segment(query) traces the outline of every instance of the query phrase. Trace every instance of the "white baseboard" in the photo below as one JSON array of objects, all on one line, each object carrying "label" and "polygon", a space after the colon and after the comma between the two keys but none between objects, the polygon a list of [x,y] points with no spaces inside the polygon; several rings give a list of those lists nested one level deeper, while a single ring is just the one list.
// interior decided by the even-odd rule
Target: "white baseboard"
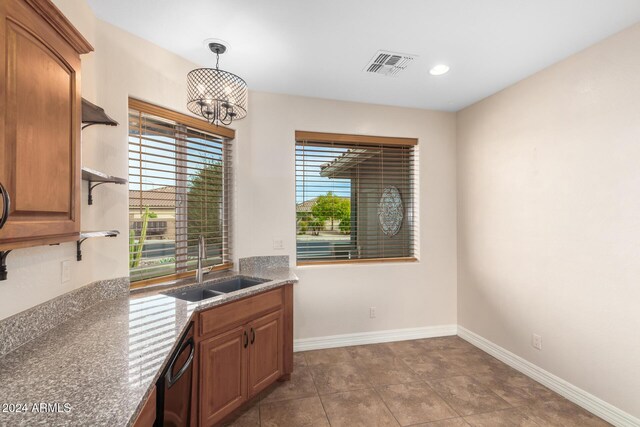
[{"label": "white baseboard", "polygon": [[337,335],[300,339],[294,340],[294,351],[303,351],[321,349],[368,344],[398,341],[456,335],[457,333],[457,325],[453,324],[451,325],[445,325],[426,327],[379,331]]},{"label": "white baseboard", "polygon": [[463,327],[458,325],[458,335],[466,341],[495,357],[503,362],[556,392],[569,400],[610,423],[616,426],[625,427],[640,426],[640,419],[627,413],[539,367]]}]

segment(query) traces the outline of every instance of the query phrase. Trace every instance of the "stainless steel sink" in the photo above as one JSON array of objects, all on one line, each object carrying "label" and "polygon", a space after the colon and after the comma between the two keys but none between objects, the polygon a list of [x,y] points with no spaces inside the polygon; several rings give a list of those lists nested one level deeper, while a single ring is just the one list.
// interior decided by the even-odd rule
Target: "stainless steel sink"
[{"label": "stainless steel sink", "polygon": [[264,279],[258,279],[242,277],[233,278],[193,288],[164,293],[165,295],[192,302],[196,302],[215,297],[239,290],[255,286],[268,281]]}]

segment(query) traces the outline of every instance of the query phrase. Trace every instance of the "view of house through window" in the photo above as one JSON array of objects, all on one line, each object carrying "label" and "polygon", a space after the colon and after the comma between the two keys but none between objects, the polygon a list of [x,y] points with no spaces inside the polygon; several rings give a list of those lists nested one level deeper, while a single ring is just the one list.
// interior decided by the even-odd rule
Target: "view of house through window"
[{"label": "view of house through window", "polygon": [[207,248],[205,266],[223,266],[230,263],[229,229],[230,205],[229,184],[231,177],[229,167],[231,163],[228,140],[204,129],[216,128],[205,122],[198,129],[158,114],[150,114],[130,103],[129,120],[129,250],[130,277],[132,282],[164,276],[180,275],[194,269],[197,261],[197,243],[200,235],[204,236]]},{"label": "view of house through window", "polygon": [[296,206],[297,230],[297,259],[299,263],[342,261],[389,258],[414,258],[415,202],[415,139],[389,138],[390,142],[384,143],[385,138],[356,136],[351,142],[349,135],[315,134],[307,138],[305,131],[296,134]]}]

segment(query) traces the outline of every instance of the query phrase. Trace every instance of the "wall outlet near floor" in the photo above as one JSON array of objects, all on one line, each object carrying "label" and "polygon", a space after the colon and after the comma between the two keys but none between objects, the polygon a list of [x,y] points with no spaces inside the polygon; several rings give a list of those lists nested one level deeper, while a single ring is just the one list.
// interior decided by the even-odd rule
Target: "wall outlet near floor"
[{"label": "wall outlet near floor", "polygon": [[370,317],[371,319],[376,318],[376,307],[370,307]]},{"label": "wall outlet near floor", "polygon": [[67,282],[71,280],[71,261],[67,260],[61,262],[61,282],[63,283]]},{"label": "wall outlet near floor", "polygon": [[542,340],[541,336],[536,334],[532,334],[532,346],[538,350],[542,350]]},{"label": "wall outlet near floor", "polygon": [[278,238],[274,238],[273,241],[273,249],[280,250],[284,249],[283,240]]}]

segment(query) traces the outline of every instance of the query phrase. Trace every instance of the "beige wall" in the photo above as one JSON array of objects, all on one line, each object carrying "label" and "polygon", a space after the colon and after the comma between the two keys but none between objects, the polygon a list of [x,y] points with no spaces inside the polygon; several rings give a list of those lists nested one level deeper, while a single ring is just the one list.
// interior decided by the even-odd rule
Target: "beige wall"
[{"label": "beige wall", "polygon": [[[456,324],[455,118],[454,114],[252,92],[250,99],[250,112],[237,142],[237,168],[236,185],[238,208],[236,233],[238,253],[242,256],[253,255],[288,254],[295,262],[295,130],[380,135],[419,138],[419,231],[420,263],[350,265],[301,267],[296,270],[301,280],[295,291],[295,338],[302,338],[370,331],[450,324]],[[273,251],[273,238],[283,239],[285,250]],[[377,319],[369,319],[369,309],[372,305],[377,308]]]},{"label": "beige wall", "polygon": [[[234,258],[254,255],[289,254],[295,263],[295,148],[294,133],[296,129],[335,132],[414,137],[420,138],[421,172],[420,240],[421,259],[419,263],[303,268],[298,271],[301,281],[296,290],[296,338],[456,323],[455,114],[376,106],[251,92],[249,117],[238,123],[234,159],[236,172]],[[96,52],[83,58],[83,95],[103,108],[122,125],[115,128],[93,126],[83,133],[83,164],[116,175],[127,177],[127,97],[132,96],[186,113],[186,73],[196,65],[95,18],[85,3],[75,0],[57,0],[56,4],[93,43]],[[126,186],[98,186],[91,208],[83,202],[82,223],[84,229],[119,229],[123,234],[117,238],[84,242],[84,261],[75,263],[75,244],[16,251],[9,256],[9,280],[0,284],[0,319],[16,313],[95,280],[128,275],[128,215]],[[72,260],[72,282],[60,285],[60,261]],[[284,239],[285,250],[273,250],[273,238]],[[377,306],[377,319],[369,319],[370,306]]]},{"label": "beige wall", "polygon": [[[640,28],[639,24],[458,113],[458,318],[459,324],[635,416],[640,415],[640,184]],[[542,335],[544,349],[537,351],[530,345],[532,332]]]}]

